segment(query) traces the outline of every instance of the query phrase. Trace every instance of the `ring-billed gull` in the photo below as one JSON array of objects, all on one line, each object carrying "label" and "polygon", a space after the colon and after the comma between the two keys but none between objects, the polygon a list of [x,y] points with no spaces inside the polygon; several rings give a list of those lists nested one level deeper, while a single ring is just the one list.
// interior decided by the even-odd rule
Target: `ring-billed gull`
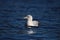
[{"label": "ring-billed gull", "polygon": [[39,22],[34,20],[33,19],[32,15],[27,15],[27,16],[23,18],[26,19],[27,19],[27,24],[28,28],[34,27],[32,26],[38,27]]}]

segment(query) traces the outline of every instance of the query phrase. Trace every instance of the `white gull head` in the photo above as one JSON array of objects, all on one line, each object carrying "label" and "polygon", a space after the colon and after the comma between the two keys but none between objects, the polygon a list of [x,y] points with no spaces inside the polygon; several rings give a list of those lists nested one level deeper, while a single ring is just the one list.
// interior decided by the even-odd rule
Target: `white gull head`
[{"label": "white gull head", "polygon": [[32,15],[27,15],[27,16],[23,18],[26,19],[27,19],[27,24],[28,28],[34,27],[32,26],[38,27],[39,22],[34,20],[33,19]]}]

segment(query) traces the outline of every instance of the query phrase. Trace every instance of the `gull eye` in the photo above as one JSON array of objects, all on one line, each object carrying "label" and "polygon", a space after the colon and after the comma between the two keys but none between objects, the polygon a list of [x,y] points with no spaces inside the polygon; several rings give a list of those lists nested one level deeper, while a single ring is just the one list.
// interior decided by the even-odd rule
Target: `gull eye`
[{"label": "gull eye", "polygon": [[28,18],[30,17],[28,16],[27,16]]}]

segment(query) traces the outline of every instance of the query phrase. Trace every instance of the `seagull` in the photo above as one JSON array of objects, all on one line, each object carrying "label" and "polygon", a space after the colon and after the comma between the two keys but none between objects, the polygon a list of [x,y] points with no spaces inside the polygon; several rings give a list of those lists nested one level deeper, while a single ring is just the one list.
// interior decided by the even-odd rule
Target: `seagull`
[{"label": "seagull", "polygon": [[27,24],[28,28],[30,28],[34,26],[34,27],[38,27],[39,22],[35,20],[34,21],[32,15],[26,15],[28,16],[24,17],[24,19],[27,19]]}]

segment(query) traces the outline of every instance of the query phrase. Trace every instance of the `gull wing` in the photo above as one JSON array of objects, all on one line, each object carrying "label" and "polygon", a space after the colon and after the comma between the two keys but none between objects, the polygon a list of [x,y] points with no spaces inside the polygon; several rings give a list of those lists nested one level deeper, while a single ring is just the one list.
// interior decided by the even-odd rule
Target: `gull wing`
[{"label": "gull wing", "polygon": [[38,23],[38,21],[33,21],[33,25],[36,26],[38,26],[39,21]]}]

